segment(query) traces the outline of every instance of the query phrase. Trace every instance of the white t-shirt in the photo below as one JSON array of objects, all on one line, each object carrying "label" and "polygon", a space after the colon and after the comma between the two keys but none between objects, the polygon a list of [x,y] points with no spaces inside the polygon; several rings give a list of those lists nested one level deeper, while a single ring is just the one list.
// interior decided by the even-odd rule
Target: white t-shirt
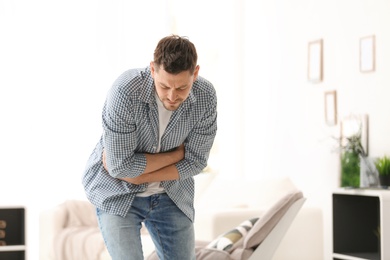
[{"label": "white t-shirt", "polygon": [[[161,138],[169,122],[170,118],[172,114],[172,111],[166,109],[156,93],[155,95],[157,104],[158,105],[159,123],[159,140],[157,150],[157,154],[160,150],[161,146]],[[146,191],[138,194],[136,196],[145,197],[155,194],[165,192],[163,187],[161,185],[160,187],[160,182],[151,182],[153,183],[149,183]]]}]

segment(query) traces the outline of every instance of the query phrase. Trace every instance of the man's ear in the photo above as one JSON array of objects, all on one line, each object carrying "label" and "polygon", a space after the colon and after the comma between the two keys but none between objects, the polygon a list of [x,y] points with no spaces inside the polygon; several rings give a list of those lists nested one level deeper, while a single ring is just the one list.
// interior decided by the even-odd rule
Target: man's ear
[{"label": "man's ear", "polygon": [[194,76],[194,77],[193,81],[197,81],[195,80],[197,79],[200,67],[198,64],[195,68],[193,76]]},{"label": "man's ear", "polygon": [[151,60],[150,65],[151,75],[153,79],[154,77],[155,70],[154,63],[153,61],[152,61]]}]

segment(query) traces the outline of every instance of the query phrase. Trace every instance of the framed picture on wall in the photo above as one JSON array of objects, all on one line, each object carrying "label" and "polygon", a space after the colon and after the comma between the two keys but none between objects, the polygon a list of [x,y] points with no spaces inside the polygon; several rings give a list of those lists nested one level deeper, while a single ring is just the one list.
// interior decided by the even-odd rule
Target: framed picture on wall
[{"label": "framed picture on wall", "polygon": [[363,72],[370,72],[375,71],[375,37],[376,36],[372,35],[370,36],[362,37],[360,40],[360,71]]},{"label": "framed picture on wall", "polygon": [[327,91],[324,96],[325,98],[325,121],[327,125],[332,126],[336,125],[337,123],[337,100],[336,91],[334,90],[332,91]]},{"label": "framed picture on wall", "polygon": [[308,47],[308,80],[312,82],[318,82],[322,81],[323,77],[323,41],[324,40],[320,39],[315,41],[309,42]]}]

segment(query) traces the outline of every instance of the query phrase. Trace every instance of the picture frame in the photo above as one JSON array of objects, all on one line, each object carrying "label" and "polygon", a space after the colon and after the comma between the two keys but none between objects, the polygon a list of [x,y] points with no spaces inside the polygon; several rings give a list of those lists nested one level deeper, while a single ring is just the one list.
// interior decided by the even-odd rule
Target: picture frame
[{"label": "picture frame", "polygon": [[317,39],[319,40],[312,41],[308,43],[308,80],[315,83],[316,82],[321,82],[323,79],[323,40],[321,39]]},{"label": "picture frame", "polygon": [[324,93],[325,111],[325,121],[327,125],[332,126],[337,125],[337,95],[336,90],[332,90],[334,91],[327,91]]},{"label": "picture frame", "polygon": [[375,71],[375,35],[371,35],[369,36],[361,37],[360,40],[360,71],[363,72],[371,72]]}]

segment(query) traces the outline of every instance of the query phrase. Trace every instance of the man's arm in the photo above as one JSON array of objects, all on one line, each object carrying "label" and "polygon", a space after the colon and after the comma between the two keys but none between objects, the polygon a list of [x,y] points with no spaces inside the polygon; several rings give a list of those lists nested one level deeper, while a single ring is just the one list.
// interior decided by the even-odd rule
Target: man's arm
[{"label": "man's arm", "polygon": [[154,154],[145,154],[146,159],[147,163],[146,162],[146,167],[143,174],[147,173],[151,173],[166,167],[169,166],[173,165],[178,162],[184,158],[184,144],[183,144],[173,151]]},{"label": "man's arm", "polygon": [[[133,184],[140,184],[149,182],[153,182],[171,180],[175,180],[179,178],[178,171],[174,163],[176,163],[184,158],[184,143],[176,149],[172,151],[155,154],[145,154],[146,160],[147,161],[145,170],[140,176],[133,178],[118,178]],[[107,170],[106,159],[106,153],[107,152],[103,151],[103,164],[105,169]]]},{"label": "man's arm", "polygon": [[186,149],[185,154],[185,159],[180,161],[175,164],[179,173],[181,179],[185,179],[190,178],[200,173],[207,165],[208,157],[216,135],[217,127],[217,107],[216,96],[212,96],[205,104],[204,113],[195,126],[188,135],[185,140]]},{"label": "man's arm", "polygon": [[137,185],[145,183],[162,181],[175,180],[179,179],[179,174],[177,169],[175,165],[173,164],[168,166],[150,173],[145,173],[135,178],[120,178],[120,179],[128,182],[133,184],[137,184]]}]

